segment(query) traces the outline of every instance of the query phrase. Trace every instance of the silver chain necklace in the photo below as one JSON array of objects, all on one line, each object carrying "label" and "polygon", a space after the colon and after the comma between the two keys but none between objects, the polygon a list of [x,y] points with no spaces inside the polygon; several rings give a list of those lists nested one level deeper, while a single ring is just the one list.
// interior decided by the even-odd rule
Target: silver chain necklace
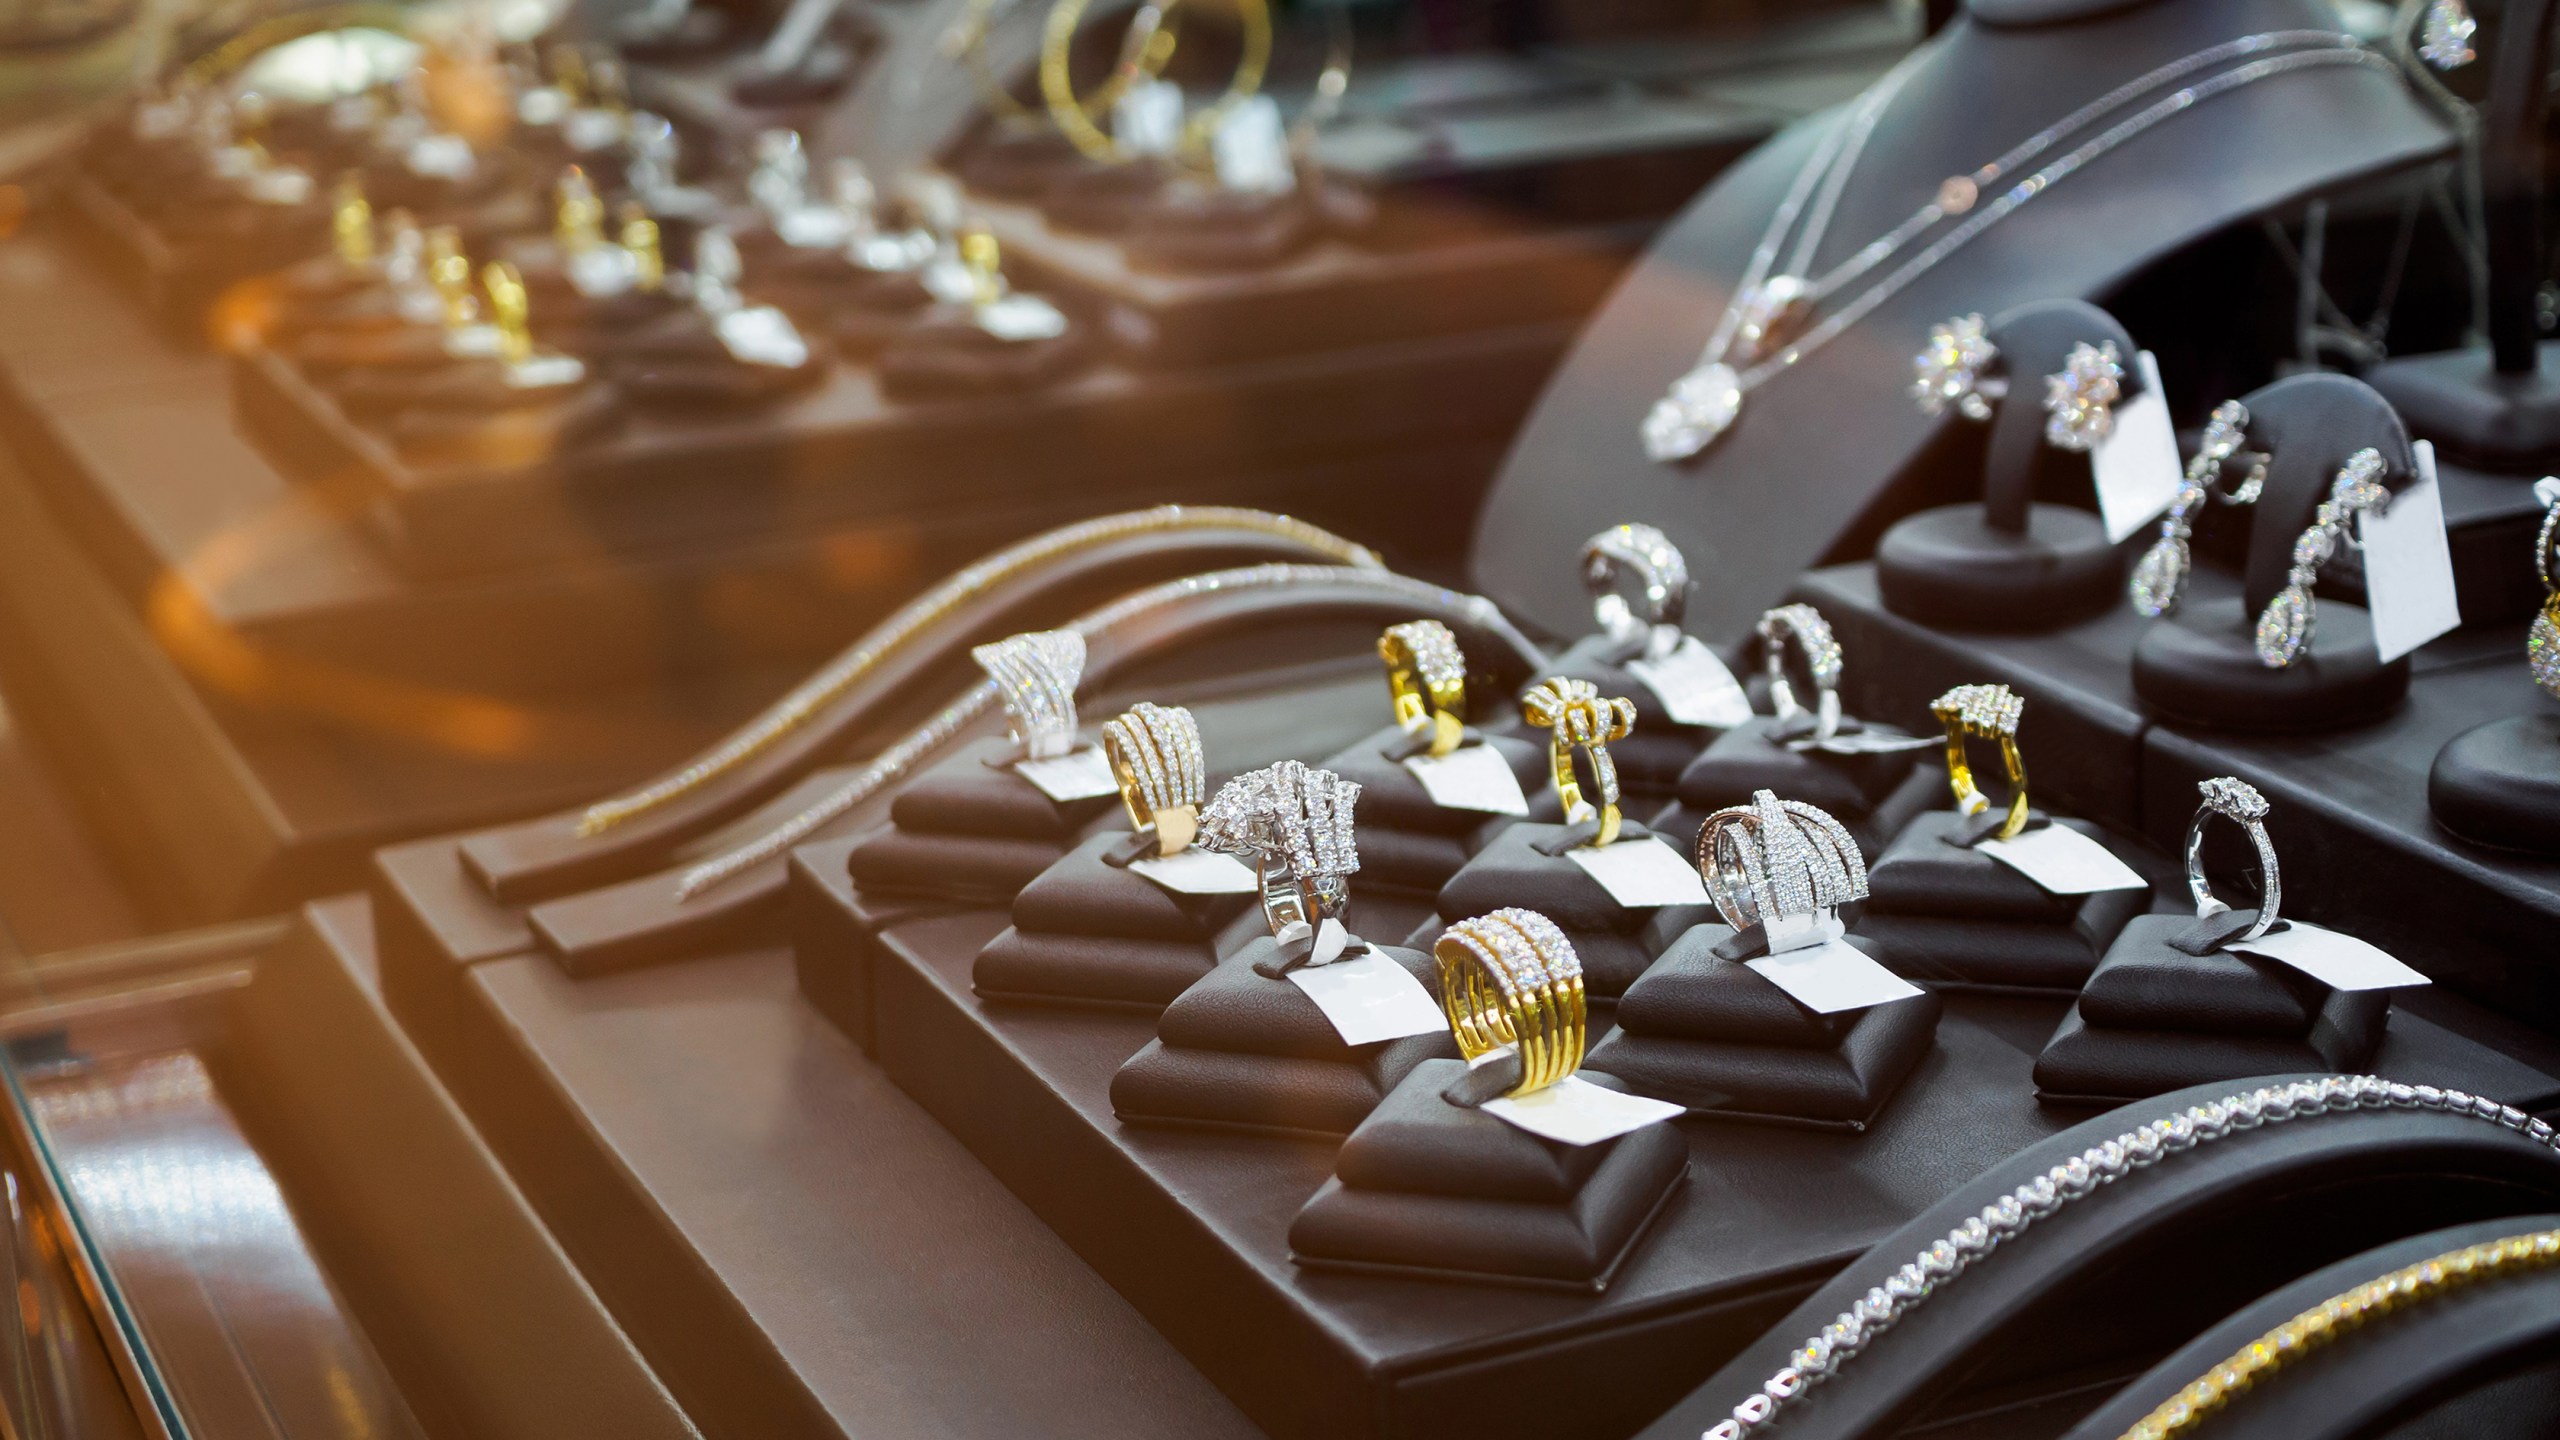
[{"label": "silver chain necklace", "polygon": [[[1831,209],[1883,111],[1926,52],[1907,57],[1864,95],[1815,149],[1776,209],[1701,357],[1652,408],[1640,430],[1649,457],[1672,464],[1699,454],[1735,422],[1746,392],[1816,351],[1980,233],[2106,152],[2208,99],[2278,75],[2325,66],[2358,65],[2398,74],[2398,65],[2339,32],[2293,29],[2240,37],[2163,65],[2084,105],[1985,165],[1942,182],[1933,197],[1905,220],[1816,279],[1801,276],[1829,223]],[[1988,188],[2153,90],[2249,54],[2262,56],[2161,97],[2049,162],[1976,210]],[[1968,216],[1811,329],[1804,329],[1816,306],[1873,270],[1943,221]],[[1770,274],[1800,214],[1806,222],[1791,255],[1791,273]]]}]

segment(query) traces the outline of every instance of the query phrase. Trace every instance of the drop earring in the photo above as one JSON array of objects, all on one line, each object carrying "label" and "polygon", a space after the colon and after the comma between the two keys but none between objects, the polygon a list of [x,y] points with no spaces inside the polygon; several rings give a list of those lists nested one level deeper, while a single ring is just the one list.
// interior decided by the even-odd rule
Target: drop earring
[{"label": "drop earring", "polygon": [[2378,451],[2368,447],[2352,454],[2334,479],[2330,496],[2316,509],[2314,523],[2295,540],[2288,582],[2257,619],[2253,645],[2262,664],[2271,669],[2290,668],[2310,646],[2317,614],[2312,590],[2320,566],[2335,554],[2341,544],[2354,545],[2352,532],[2357,514],[2387,508],[2391,492],[2381,483],[2386,467]]},{"label": "drop earring", "polygon": [[2250,474],[2236,490],[2226,493],[2213,488],[2223,468],[2242,452],[2249,416],[2242,403],[2232,399],[2215,407],[2204,430],[2199,450],[2188,464],[2183,481],[2155,541],[2135,565],[2129,587],[2134,610],[2147,618],[2161,618],[2176,612],[2192,567],[2190,542],[2195,515],[2209,495],[2227,504],[2253,504],[2263,487],[2269,458],[2264,452],[2251,452],[2254,461]]}]

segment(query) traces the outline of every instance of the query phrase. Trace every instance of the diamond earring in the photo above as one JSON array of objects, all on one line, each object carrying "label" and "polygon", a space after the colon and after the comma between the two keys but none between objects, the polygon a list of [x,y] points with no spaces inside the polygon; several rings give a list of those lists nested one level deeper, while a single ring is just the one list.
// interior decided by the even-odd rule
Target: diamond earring
[{"label": "diamond earring", "polygon": [[2131,601],[2138,614],[2156,619],[2176,612],[2192,565],[2190,543],[2194,516],[2209,494],[2234,504],[2253,503],[2263,486],[2268,458],[2259,452],[2250,476],[2237,491],[2225,494],[2212,488],[2221,471],[2240,452],[2249,418],[2246,408],[2236,400],[2218,404],[2207,422],[2199,449],[2186,468],[2184,479],[2155,541],[2136,564],[2130,582]]},{"label": "diamond earring", "polygon": [[1985,422],[1992,417],[1994,402],[2006,397],[2007,380],[1994,372],[2000,361],[2000,351],[1987,337],[1984,316],[1971,313],[1931,327],[1926,346],[1915,357],[1911,393],[1922,413],[1935,419],[1951,409],[1970,421]]},{"label": "diamond earring", "polygon": [[2477,30],[2477,24],[2463,0],[2430,0],[2422,19],[2418,54],[2427,64],[2440,71],[2451,71],[2472,63],[2478,57],[2470,43]]},{"label": "diamond earring", "polygon": [[2124,370],[2120,351],[2111,340],[2098,346],[2076,343],[2066,358],[2063,370],[2046,378],[2045,410],[2048,416],[2045,431],[2046,442],[2058,449],[2086,453],[2112,434],[2114,404],[2121,396]]},{"label": "diamond earring", "polygon": [[2310,645],[2317,612],[2312,590],[2319,569],[2343,543],[2353,545],[2352,530],[2357,514],[2387,508],[2391,492],[2381,483],[2386,466],[2378,451],[2369,447],[2353,453],[2335,477],[2330,495],[2316,510],[2314,522],[2295,542],[2287,584],[2259,616],[2254,633],[2254,648],[2263,665],[2272,669],[2289,668]]}]

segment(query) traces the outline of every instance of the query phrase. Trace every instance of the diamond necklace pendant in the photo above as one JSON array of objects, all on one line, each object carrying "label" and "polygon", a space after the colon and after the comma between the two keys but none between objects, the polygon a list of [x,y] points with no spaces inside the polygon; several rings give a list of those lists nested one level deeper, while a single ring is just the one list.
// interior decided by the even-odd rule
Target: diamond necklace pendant
[{"label": "diamond necklace pendant", "polygon": [[1733,424],[1742,405],[1743,393],[1739,375],[1733,367],[1720,361],[1701,365],[1682,375],[1653,406],[1642,425],[1642,437],[1649,458],[1660,464],[1686,460],[1703,452]]}]

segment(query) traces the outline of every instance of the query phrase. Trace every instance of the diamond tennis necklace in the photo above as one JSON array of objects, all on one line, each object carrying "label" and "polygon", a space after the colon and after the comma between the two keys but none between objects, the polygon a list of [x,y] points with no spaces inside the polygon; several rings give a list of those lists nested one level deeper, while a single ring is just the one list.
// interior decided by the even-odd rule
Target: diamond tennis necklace
[{"label": "diamond tennis necklace", "polygon": [[[1827,229],[1833,207],[1883,111],[1929,51],[1917,49],[1858,100],[1817,146],[1786,192],[1739,279],[1735,294],[1698,359],[1651,409],[1640,428],[1648,457],[1675,464],[1698,455],[1735,422],[1747,392],[1821,348],[1990,226],[2100,156],[2201,102],[2275,76],[2315,68],[2357,65],[2397,74],[2398,65],[2347,35],[2331,31],[2287,30],[2242,36],[2163,65],[2093,100],[1973,172],[1949,177],[1914,214],[1819,277],[1801,275]],[[1976,209],[1990,188],[2151,93],[2223,62],[2261,56],[2160,97],[2052,159]],[[1815,309],[1941,224],[1958,216],[1967,217],[1807,330]],[[1771,274],[1801,216],[1788,273]]]}]

